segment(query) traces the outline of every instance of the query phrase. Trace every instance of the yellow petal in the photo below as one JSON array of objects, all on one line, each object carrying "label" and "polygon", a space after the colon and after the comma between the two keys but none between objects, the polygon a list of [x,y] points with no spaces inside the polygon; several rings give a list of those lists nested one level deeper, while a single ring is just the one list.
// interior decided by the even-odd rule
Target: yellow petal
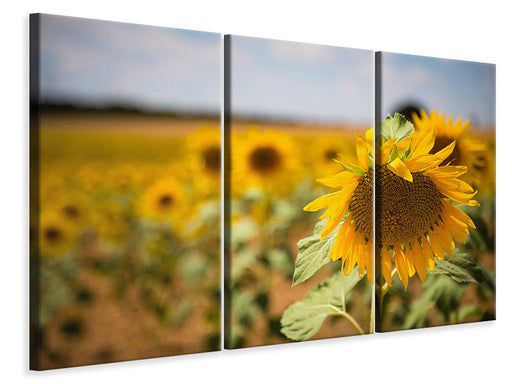
[{"label": "yellow petal", "polygon": [[385,162],[397,140],[397,138],[395,138],[387,141],[382,145],[381,150],[380,158],[378,164],[382,166]]},{"label": "yellow petal", "polygon": [[329,207],[324,215],[321,216],[321,218],[325,218],[327,212],[332,212],[327,223],[325,227],[321,233],[321,240],[331,233],[341,221],[343,218],[350,202],[350,198],[353,192],[357,185],[357,182],[351,186],[346,187],[342,190],[343,194],[340,195],[336,206],[333,205],[334,208],[330,211],[331,207]]},{"label": "yellow petal", "polygon": [[351,172],[347,171],[343,171],[336,174],[319,179],[317,179],[318,182],[328,187],[335,188],[343,188],[361,177]]},{"label": "yellow petal", "polygon": [[421,172],[430,169],[434,168],[438,162],[438,159],[433,155],[423,155],[416,157],[411,157],[406,163],[406,165],[411,172]]},{"label": "yellow petal", "polygon": [[371,285],[374,281],[374,265],[373,260],[374,262],[373,252],[374,248],[373,247],[373,243],[374,242],[370,241],[365,245],[366,271],[367,269],[367,278]]},{"label": "yellow petal", "polygon": [[350,251],[347,256],[345,264],[345,268],[344,272],[347,276],[353,269],[354,268],[357,261],[359,249],[359,241],[358,237],[360,236],[359,233],[354,231],[354,233],[352,237],[352,240],[349,247]]},{"label": "yellow petal", "polygon": [[335,243],[331,249],[330,258],[333,261],[340,259],[343,255],[341,251],[343,243],[347,238],[348,228],[349,230],[351,217],[350,214],[345,220],[341,226],[337,234],[336,233],[336,238]]},{"label": "yellow petal", "polygon": [[415,273],[416,270],[415,269],[414,261],[412,251],[410,247],[410,244],[406,244],[405,249],[405,259],[407,263],[408,269],[409,277],[412,277]]},{"label": "yellow petal", "polygon": [[460,176],[466,173],[468,168],[465,166],[453,166],[449,165],[451,166],[444,166],[433,169],[425,173],[434,174],[440,178],[455,178]]},{"label": "yellow petal", "polygon": [[353,192],[357,186],[357,182],[352,184],[335,193],[335,197],[329,199],[329,204],[326,210],[320,217],[320,220],[330,216],[340,213],[344,213],[347,208],[349,200],[351,197]]},{"label": "yellow petal", "polygon": [[476,228],[473,222],[469,216],[468,216],[463,212],[462,211],[445,200],[442,200],[443,208],[443,210],[447,212],[450,215],[454,217],[458,220],[471,227],[475,230]]},{"label": "yellow petal", "polygon": [[400,158],[396,157],[392,162],[387,165],[388,169],[398,176],[410,182],[413,182],[413,178],[411,173],[407,167]]},{"label": "yellow petal", "polygon": [[474,191],[472,187],[464,181],[454,178],[448,178],[445,176],[439,176],[439,173],[434,173],[431,171],[424,173],[430,177],[433,182],[439,187],[450,191],[468,194],[468,200],[475,195]]},{"label": "yellow petal", "polygon": [[386,282],[389,286],[391,286],[392,278],[392,265],[391,258],[388,251],[386,246],[384,245],[382,249],[381,256],[382,275],[383,275]]},{"label": "yellow petal", "polygon": [[435,135],[433,129],[428,129],[430,130],[425,130],[421,132],[418,138],[416,145],[414,149],[414,155],[417,156],[429,154],[430,150],[433,148],[435,141]]},{"label": "yellow petal", "polygon": [[443,162],[453,151],[455,147],[456,143],[454,140],[453,142],[433,155],[434,156],[438,159],[439,162],[436,166]]},{"label": "yellow petal", "polygon": [[432,252],[432,250],[428,241],[424,235],[422,235],[421,239],[423,254],[424,254],[428,269],[430,270],[434,270],[435,265],[435,261],[434,256]]},{"label": "yellow petal", "polygon": [[365,131],[365,140],[367,148],[371,156],[374,157],[373,145],[374,139],[374,129],[372,128]]},{"label": "yellow petal", "polygon": [[418,241],[414,240],[412,244],[412,254],[414,262],[415,268],[420,279],[423,283],[426,281],[427,265],[424,254],[423,253],[420,245]]},{"label": "yellow petal", "polygon": [[366,145],[364,140],[362,136],[358,136],[356,140],[356,152],[358,161],[360,166],[367,172],[368,172],[368,158]]},{"label": "yellow petal", "polygon": [[398,274],[403,283],[405,291],[406,289],[407,291],[408,281],[408,269],[403,252],[400,245],[396,245],[395,247],[394,245],[395,255],[395,262]]},{"label": "yellow petal", "polygon": [[442,222],[440,222],[437,226],[436,231],[437,239],[439,239],[439,242],[443,248],[446,254],[447,253],[453,259],[453,255],[452,251],[455,247],[451,234],[448,231]]},{"label": "yellow petal", "polygon": [[304,211],[311,212],[320,210],[328,207],[333,200],[339,195],[341,191],[338,191],[331,194],[325,195],[318,198],[306,205],[303,209]]},{"label": "yellow petal", "polygon": [[429,239],[431,247],[432,250],[436,258],[441,259],[439,260],[444,259],[444,251],[437,237],[433,232],[429,231]]}]

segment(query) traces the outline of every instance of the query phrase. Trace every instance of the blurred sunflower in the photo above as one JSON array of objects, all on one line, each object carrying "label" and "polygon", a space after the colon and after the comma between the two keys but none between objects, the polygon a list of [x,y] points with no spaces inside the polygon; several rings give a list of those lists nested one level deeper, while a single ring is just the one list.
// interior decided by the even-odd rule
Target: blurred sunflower
[{"label": "blurred sunflower", "polygon": [[65,222],[62,215],[60,215],[55,212],[46,212],[41,215],[41,219],[39,225],[39,239],[41,255],[44,257],[62,255],[71,248],[76,238],[76,231]]},{"label": "blurred sunflower", "polygon": [[[384,279],[390,286],[393,274],[393,259],[398,274],[407,290],[408,278],[417,273],[423,283],[426,278],[427,269],[434,270],[434,257],[442,259],[445,253],[451,255],[455,246],[453,238],[465,243],[469,225],[474,228],[472,220],[451,202],[473,206],[479,206],[473,198],[475,194],[471,186],[457,178],[468,170],[465,166],[442,165],[454,150],[455,141],[433,154],[429,153],[435,144],[435,132],[433,128],[420,131],[418,135],[412,135],[415,129],[403,116],[396,114],[394,118],[388,116],[382,125],[376,160],[370,139],[374,129],[368,130],[365,138],[359,136],[356,140],[356,150],[359,166],[343,160],[339,162],[346,169],[338,174],[318,180],[324,185],[341,190],[317,199],[305,207],[306,212],[328,208],[320,218],[330,218],[321,234],[322,238],[328,235],[341,223],[330,256],[332,260],[342,259],[345,274],[349,274],[357,262],[361,275],[367,268],[369,281],[373,283],[373,269],[371,256],[373,248],[372,214],[373,210],[373,179],[375,174],[376,247],[381,257],[381,268]],[[348,216],[343,220],[348,209]]]},{"label": "blurred sunflower", "polygon": [[233,135],[232,151],[232,172],[233,182],[232,186],[235,191],[241,192],[244,188],[253,187],[268,191],[284,193],[294,188],[297,174],[300,165],[296,146],[291,136],[285,133],[269,130],[262,132],[257,129],[251,129],[245,134]]},{"label": "blurred sunflower", "polygon": [[485,145],[482,141],[472,136],[473,131],[468,130],[471,124],[470,120],[464,121],[460,116],[454,123],[452,114],[446,120],[443,111],[439,114],[435,111],[431,111],[429,116],[422,108],[419,115],[413,112],[412,117],[414,125],[417,129],[417,135],[424,130],[434,130],[435,142],[430,152],[432,154],[437,152],[451,143],[455,141],[455,146],[451,154],[445,159],[441,165],[463,165],[468,167],[468,171],[464,177],[466,181],[473,183],[477,181],[479,177],[477,167],[482,165],[481,157],[483,156],[486,150]]},{"label": "blurred sunflower", "polygon": [[[333,160],[337,159],[339,153],[348,154],[353,147],[353,141],[342,138],[337,135],[322,135],[315,138],[312,144],[308,139],[308,145],[306,153],[310,154],[310,162],[316,174],[328,174],[338,172],[342,169],[340,165]],[[348,158],[349,161],[354,161],[356,158]]]},{"label": "blurred sunflower", "polygon": [[221,135],[220,128],[216,128],[207,126],[199,129],[186,137],[186,146],[188,150],[191,169],[191,173],[194,174],[194,185],[202,194],[207,195],[220,196],[221,162]]},{"label": "blurred sunflower", "polygon": [[178,225],[182,218],[182,214],[184,206],[183,200],[185,193],[184,187],[178,182],[173,179],[165,179],[155,183],[148,188],[141,198],[138,208],[138,214],[142,217],[161,222],[170,220],[174,228]]},{"label": "blurred sunflower", "polygon": [[54,204],[46,204],[53,207],[52,210],[56,213],[60,215],[65,222],[65,224],[77,229],[82,229],[88,224],[89,216],[88,204],[85,196],[78,192],[73,190],[67,190],[65,194],[61,194]]}]

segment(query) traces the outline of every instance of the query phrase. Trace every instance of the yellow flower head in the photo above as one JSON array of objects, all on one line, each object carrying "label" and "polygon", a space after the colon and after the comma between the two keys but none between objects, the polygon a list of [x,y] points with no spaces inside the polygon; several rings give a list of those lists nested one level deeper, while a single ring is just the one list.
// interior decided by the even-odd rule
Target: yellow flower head
[{"label": "yellow flower head", "polygon": [[271,130],[262,132],[257,129],[251,129],[245,134],[234,135],[232,146],[232,165],[233,189],[238,191],[248,187],[254,187],[273,192],[284,192],[294,187],[295,179],[300,165],[294,141],[288,134]]},{"label": "yellow flower head", "polygon": [[[347,153],[353,149],[352,138],[345,138],[338,135],[322,135],[315,138],[312,144],[309,137],[307,143],[307,148],[305,148],[304,152],[309,154],[309,158],[310,164],[316,174],[321,175],[329,174],[338,172],[342,170],[342,167],[335,161],[338,157],[338,154],[343,153],[347,158]],[[356,160],[349,157],[348,160],[352,161]]]},{"label": "yellow flower head", "polygon": [[482,162],[481,158],[485,155],[486,147],[484,143],[477,138],[473,137],[473,132],[468,128],[472,125],[470,120],[464,120],[460,116],[454,123],[452,115],[449,115],[446,120],[443,112],[431,111],[429,115],[423,110],[420,110],[420,116],[414,113],[412,117],[414,125],[417,129],[414,135],[419,135],[421,132],[433,130],[435,137],[435,141],[430,153],[435,153],[455,141],[454,148],[450,155],[445,159],[441,165],[463,165],[468,167],[468,172],[464,176],[465,180],[474,183],[478,178],[478,168]]},{"label": "yellow flower head", "polygon": [[216,196],[220,195],[221,158],[222,154],[221,149],[221,133],[220,128],[216,128],[207,126],[199,129],[195,132],[187,136],[186,140],[186,144],[191,172],[193,175],[194,187],[200,191],[203,195]]},{"label": "yellow flower head", "polygon": [[185,193],[183,185],[173,179],[165,179],[155,183],[148,188],[142,197],[138,209],[140,216],[161,222],[169,220],[172,222],[173,227],[176,227],[181,218],[181,214],[183,211],[183,200]]},{"label": "yellow flower head", "polygon": [[46,212],[41,215],[41,220],[39,226],[39,240],[41,255],[44,257],[52,257],[61,255],[70,250],[76,240],[77,234],[77,230],[65,222],[64,217],[56,212]]},{"label": "yellow flower head", "polygon": [[390,286],[392,278],[393,263],[406,289],[410,278],[416,273],[425,282],[427,269],[433,270],[435,257],[442,259],[446,253],[451,255],[455,246],[453,238],[465,243],[469,225],[474,228],[472,220],[453,204],[479,205],[473,198],[475,194],[471,186],[457,178],[467,171],[466,166],[441,165],[451,154],[455,146],[453,142],[434,153],[430,153],[435,143],[435,133],[433,129],[425,129],[414,135],[414,128],[403,116],[396,114],[394,118],[388,117],[382,124],[379,136],[376,140],[376,152],[370,144],[373,130],[368,130],[365,138],[359,136],[356,140],[356,149],[359,165],[342,162],[345,170],[335,175],[318,180],[325,185],[339,190],[329,195],[320,197],[305,207],[308,212],[328,208],[320,218],[330,218],[322,234],[324,238],[341,223],[330,255],[332,260],[343,259],[344,273],[349,274],[357,262],[361,274],[367,269],[369,282],[373,281],[372,253],[373,249],[373,184],[375,181],[375,239],[376,249],[380,256],[382,276]]}]

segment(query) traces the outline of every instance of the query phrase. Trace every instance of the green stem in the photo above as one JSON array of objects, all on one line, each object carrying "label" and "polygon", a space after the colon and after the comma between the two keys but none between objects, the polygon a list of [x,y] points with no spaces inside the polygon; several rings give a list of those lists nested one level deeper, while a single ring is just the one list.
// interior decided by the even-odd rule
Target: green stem
[{"label": "green stem", "polygon": [[348,313],[344,311],[340,311],[331,315],[332,316],[341,316],[347,319],[354,327],[360,335],[364,335],[365,333],[362,328],[352,316]]},{"label": "green stem", "polygon": [[370,318],[369,333],[372,334],[376,331],[374,330],[375,322],[375,292],[372,292],[371,299]]},{"label": "green stem", "polygon": [[[384,296],[385,296],[387,292],[390,288],[386,281],[383,286],[379,288],[379,298],[380,306],[381,316],[382,318],[383,302]],[[397,272],[397,269],[395,267],[392,271],[391,278],[391,281]]]}]

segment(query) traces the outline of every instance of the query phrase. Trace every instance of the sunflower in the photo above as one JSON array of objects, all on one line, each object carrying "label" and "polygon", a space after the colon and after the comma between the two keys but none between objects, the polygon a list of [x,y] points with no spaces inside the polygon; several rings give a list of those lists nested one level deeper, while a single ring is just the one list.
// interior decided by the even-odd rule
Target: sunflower
[{"label": "sunflower", "polygon": [[67,225],[63,217],[55,212],[46,212],[41,215],[41,219],[39,225],[39,240],[41,255],[45,257],[48,256],[55,256],[62,255],[71,248],[76,238],[77,231],[71,226]]},{"label": "sunflower", "polygon": [[455,141],[434,153],[430,153],[436,141],[434,128],[424,129],[413,135],[414,127],[397,113],[394,118],[388,117],[382,124],[380,137],[376,140],[377,148],[374,154],[370,139],[373,135],[373,130],[368,130],[365,138],[358,136],[356,140],[356,150],[359,166],[342,160],[344,171],[319,180],[322,184],[340,190],[315,200],[305,207],[306,212],[328,208],[320,218],[329,218],[321,236],[326,237],[340,224],[330,256],[332,260],[342,259],[345,274],[349,274],[357,262],[361,275],[367,268],[369,281],[373,282],[372,254],[373,250],[373,182],[375,182],[375,229],[375,242],[380,261],[381,272],[387,284],[391,285],[394,263],[399,277],[407,290],[408,279],[417,273],[421,281],[425,282],[427,269],[433,270],[436,257],[443,260],[445,253],[451,256],[455,245],[453,238],[464,243],[468,234],[468,226],[475,227],[471,219],[454,204],[479,206],[473,198],[475,194],[471,186],[458,178],[467,172],[467,166],[442,165],[455,149]]},{"label": "sunflower", "polygon": [[261,131],[257,129],[251,129],[245,134],[233,135],[232,152],[232,186],[234,190],[240,192],[245,188],[252,187],[261,189],[267,192],[285,193],[294,187],[300,164],[298,159],[296,146],[291,136],[285,133],[272,130]]},{"label": "sunflower", "polygon": [[195,189],[199,189],[203,195],[212,196],[220,196],[221,164],[221,133],[219,128],[207,126],[199,129],[186,137],[186,146],[188,151],[191,173],[195,175],[194,180]]},{"label": "sunflower", "polygon": [[68,190],[65,194],[63,193],[55,199],[55,202],[44,204],[50,206],[52,210],[62,218],[66,224],[78,230],[83,229],[88,224],[89,216],[87,199],[83,194],[75,190]]},{"label": "sunflower", "polygon": [[183,200],[185,193],[184,187],[180,183],[173,179],[165,179],[156,182],[147,189],[141,198],[138,207],[138,212],[140,216],[156,221],[161,222],[170,220],[175,228],[180,221],[182,209],[184,204]]},{"label": "sunflower", "polygon": [[482,158],[486,151],[485,144],[477,138],[473,137],[473,131],[468,129],[471,125],[471,120],[464,120],[460,116],[454,123],[452,114],[446,120],[443,112],[438,114],[436,111],[431,111],[429,116],[422,108],[419,116],[415,113],[412,114],[413,123],[417,129],[417,134],[425,130],[434,130],[435,142],[430,152],[432,154],[437,152],[451,143],[455,141],[455,146],[451,154],[445,159],[441,165],[463,165],[468,167],[468,171],[464,177],[465,180],[476,185],[480,177],[478,169],[482,164]]},{"label": "sunflower", "polygon": [[[337,159],[339,153],[347,154],[352,148],[352,139],[348,143],[348,139],[342,138],[338,135],[322,135],[315,138],[312,144],[310,140],[308,140],[306,153],[310,154],[309,160],[313,169],[314,169],[316,174],[327,174],[336,173],[343,169],[341,167],[335,160]],[[356,159],[348,157],[348,161],[353,161]]]}]

